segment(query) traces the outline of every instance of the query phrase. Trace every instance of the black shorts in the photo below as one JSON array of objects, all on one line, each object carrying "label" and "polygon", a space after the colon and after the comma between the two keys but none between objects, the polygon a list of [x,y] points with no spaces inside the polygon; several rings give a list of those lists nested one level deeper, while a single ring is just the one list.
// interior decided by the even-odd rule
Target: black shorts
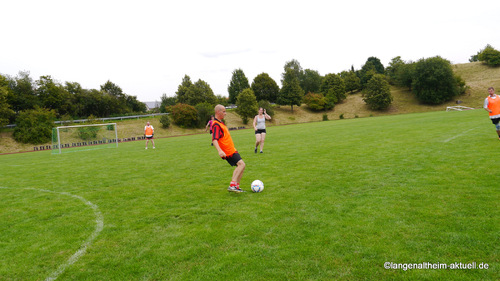
[{"label": "black shorts", "polygon": [[146,136],[146,139],[153,139],[153,136]]},{"label": "black shorts", "polygon": [[492,123],[496,125],[500,122],[500,118],[493,118],[495,119],[491,119]]},{"label": "black shorts", "polygon": [[257,129],[255,132],[255,134],[259,134],[266,133],[266,129]]},{"label": "black shorts", "polygon": [[229,157],[226,157],[225,160],[232,166],[237,166],[237,163],[242,159],[239,153],[237,152],[234,153],[234,154]]}]

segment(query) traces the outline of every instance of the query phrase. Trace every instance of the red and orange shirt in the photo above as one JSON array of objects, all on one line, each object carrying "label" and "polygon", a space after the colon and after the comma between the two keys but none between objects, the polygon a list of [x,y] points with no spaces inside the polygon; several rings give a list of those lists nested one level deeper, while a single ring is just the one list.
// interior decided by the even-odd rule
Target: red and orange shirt
[{"label": "red and orange shirt", "polygon": [[220,121],[216,119],[213,121],[212,134],[212,140],[217,140],[220,148],[228,157],[232,156],[233,154],[237,152],[229,132],[228,128]]}]

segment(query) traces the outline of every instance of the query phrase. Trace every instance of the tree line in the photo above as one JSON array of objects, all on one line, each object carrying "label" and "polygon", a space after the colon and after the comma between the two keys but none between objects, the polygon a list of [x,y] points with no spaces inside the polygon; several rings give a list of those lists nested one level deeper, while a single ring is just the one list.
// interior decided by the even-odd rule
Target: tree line
[{"label": "tree line", "polygon": [[34,81],[30,76],[29,72],[19,72],[17,76],[13,77],[0,75],[0,109],[1,126],[3,126],[7,123],[14,123],[17,116],[24,111],[43,108],[54,111],[56,118],[60,119],[85,118],[89,116],[104,117],[142,112],[146,111],[145,104],[137,100],[137,97],[128,95],[117,85],[109,81],[100,86],[100,89],[84,89],[78,82],[66,82],[63,84],[55,80],[50,76],[42,76],[37,80]]},{"label": "tree line", "polygon": [[[467,90],[464,79],[454,74],[450,62],[440,57],[424,58],[416,62],[402,60],[399,56],[392,59],[386,69],[377,57],[369,57],[361,68],[356,71],[352,65],[350,70],[322,75],[314,69],[303,69],[298,61],[294,59],[285,63],[281,77],[281,87],[266,73],[258,74],[251,84],[242,69],[234,69],[228,87],[228,97],[215,95],[207,82],[200,79],[193,83],[188,75],[184,76],[174,96],[170,97],[165,94],[161,97],[160,112],[171,112],[171,117],[162,117],[166,127],[170,125],[170,120],[182,127],[202,127],[213,113],[214,104],[237,105],[236,111],[245,123],[256,114],[258,107],[265,107],[268,113],[273,114],[272,104],[286,105],[292,108],[305,103],[312,111],[331,110],[336,104],[340,103],[350,94],[362,91],[365,103],[374,110],[383,110],[389,107],[392,102],[390,91],[390,85],[406,87],[424,104],[438,104],[448,101]],[[50,76],[42,76],[34,82],[27,72],[20,72],[16,77],[0,75],[0,128],[9,123],[36,124],[36,117],[41,120],[58,119],[67,120],[80,117],[105,117],[146,112],[145,104],[137,100],[135,96],[126,95],[119,86],[109,81],[100,86],[100,89],[83,89],[78,82],[59,83]],[[489,45],[471,57],[470,61],[480,61],[494,67],[500,65],[500,52]],[[31,120],[17,120],[26,117]]]}]

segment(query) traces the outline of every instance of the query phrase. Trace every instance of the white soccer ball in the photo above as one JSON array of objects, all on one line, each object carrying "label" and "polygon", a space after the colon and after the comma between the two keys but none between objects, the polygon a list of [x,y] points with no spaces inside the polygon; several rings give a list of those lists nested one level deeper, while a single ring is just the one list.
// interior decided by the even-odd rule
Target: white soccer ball
[{"label": "white soccer ball", "polygon": [[251,190],[254,192],[262,192],[264,188],[264,185],[262,181],[258,180],[254,180],[251,184]]}]

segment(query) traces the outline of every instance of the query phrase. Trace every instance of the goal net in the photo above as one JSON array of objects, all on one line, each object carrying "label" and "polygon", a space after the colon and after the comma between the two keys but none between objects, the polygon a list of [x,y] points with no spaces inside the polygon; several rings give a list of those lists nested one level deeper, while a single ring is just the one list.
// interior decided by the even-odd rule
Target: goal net
[{"label": "goal net", "polygon": [[474,108],[462,106],[448,106],[446,110],[447,111],[460,111],[469,110],[473,110]]},{"label": "goal net", "polygon": [[67,152],[71,152],[96,149],[118,147],[117,127],[115,123],[108,123],[106,124],[76,125],[72,126],[62,126],[53,128],[52,135],[52,154],[59,154]]}]

